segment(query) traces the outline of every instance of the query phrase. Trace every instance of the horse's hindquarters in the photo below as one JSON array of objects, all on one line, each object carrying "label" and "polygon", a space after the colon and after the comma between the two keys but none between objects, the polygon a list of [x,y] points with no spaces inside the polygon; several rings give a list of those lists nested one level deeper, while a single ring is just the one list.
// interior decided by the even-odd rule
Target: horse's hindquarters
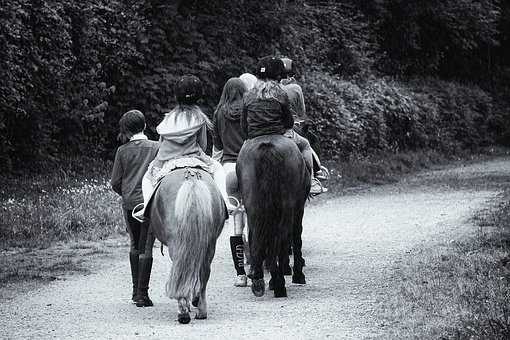
[{"label": "horse's hindquarters", "polygon": [[151,226],[156,236],[168,246],[170,256],[173,262],[169,279],[166,286],[167,295],[171,298],[184,299],[188,302],[179,305],[189,305],[189,299],[203,296],[203,304],[199,304],[199,316],[205,319],[206,313],[205,290],[210,273],[210,267],[215,251],[216,241],[223,228],[226,217],[223,200],[214,183],[211,176],[203,170],[191,169],[180,169],[172,172],[163,179],[155,195],[151,209]]},{"label": "horse's hindquarters", "polygon": [[[238,159],[238,173],[244,204],[246,208],[250,233],[250,250],[252,254],[253,274],[254,281],[263,278],[262,263],[265,259],[273,267],[272,274],[278,276],[275,281],[278,286],[275,290],[275,296],[285,296],[283,272],[278,266],[278,258],[285,256],[292,236],[297,224],[301,225],[302,215],[309,185],[310,179],[304,160],[297,146],[291,139],[281,136],[261,136],[246,142],[241,149]],[[253,293],[260,294],[260,289],[256,289]]]}]

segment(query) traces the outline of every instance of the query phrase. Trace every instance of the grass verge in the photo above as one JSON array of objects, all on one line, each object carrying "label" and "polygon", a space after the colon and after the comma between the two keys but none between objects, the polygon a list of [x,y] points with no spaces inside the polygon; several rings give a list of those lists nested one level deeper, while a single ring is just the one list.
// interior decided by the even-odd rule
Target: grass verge
[{"label": "grass verge", "polygon": [[380,303],[381,326],[385,331],[384,339],[510,339],[510,186],[504,192],[493,206],[477,213],[473,220],[478,227],[477,236],[424,249],[417,249],[401,263],[397,264],[392,272],[390,287],[396,287]]},{"label": "grass verge", "polygon": [[478,162],[491,159],[495,157],[506,156],[510,155],[510,149],[502,147],[490,147],[486,148],[482,148],[476,151],[468,151],[447,155],[443,153],[432,150],[425,150],[394,153],[381,153],[364,156],[357,156],[345,161],[326,162],[331,172],[331,185],[334,193],[340,191],[344,188],[351,188],[368,185],[379,185],[397,182],[404,176],[418,172],[419,171],[447,166],[454,166],[471,162]]},{"label": "grass verge", "polygon": [[80,171],[62,168],[51,174],[33,174],[14,175],[3,177],[0,181],[0,212],[2,216],[0,220],[0,249],[6,249],[12,247],[46,248],[59,241],[86,240],[100,240],[124,230],[120,207],[120,198],[110,188],[108,180],[111,163],[91,165]]}]

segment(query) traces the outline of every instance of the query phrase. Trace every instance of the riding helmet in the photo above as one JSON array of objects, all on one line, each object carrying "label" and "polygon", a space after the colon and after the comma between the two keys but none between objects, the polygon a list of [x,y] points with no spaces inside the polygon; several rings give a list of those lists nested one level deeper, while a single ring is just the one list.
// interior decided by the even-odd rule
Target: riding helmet
[{"label": "riding helmet", "polygon": [[203,92],[203,88],[202,83],[198,77],[192,75],[188,75],[180,78],[175,85],[175,93],[176,99],[179,104],[183,104],[188,105],[196,104],[201,97]]},{"label": "riding helmet", "polygon": [[261,59],[258,64],[257,71],[257,78],[264,80],[274,80],[279,81],[283,76],[285,71],[285,67],[283,61],[279,58],[269,56]]}]

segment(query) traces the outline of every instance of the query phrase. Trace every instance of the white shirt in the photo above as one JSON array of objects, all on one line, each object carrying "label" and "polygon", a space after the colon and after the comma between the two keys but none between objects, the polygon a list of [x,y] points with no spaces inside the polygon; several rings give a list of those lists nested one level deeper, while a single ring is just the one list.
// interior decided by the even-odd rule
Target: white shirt
[{"label": "white shirt", "polygon": [[146,140],[149,138],[142,132],[135,134],[130,138],[130,141],[139,140]]}]

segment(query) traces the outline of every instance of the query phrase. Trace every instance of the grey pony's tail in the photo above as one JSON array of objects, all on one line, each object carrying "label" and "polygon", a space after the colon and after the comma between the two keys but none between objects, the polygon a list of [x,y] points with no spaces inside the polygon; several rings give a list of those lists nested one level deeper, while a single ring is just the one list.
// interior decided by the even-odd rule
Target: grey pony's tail
[{"label": "grey pony's tail", "polygon": [[178,191],[175,202],[176,232],[176,241],[177,249],[174,250],[176,255],[173,263],[168,281],[166,285],[166,294],[171,298],[179,299],[199,296],[202,284],[201,277],[202,267],[208,265],[207,253],[209,246],[210,234],[216,232],[209,226],[213,226],[212,196],[207,184],[196,176],[192,176],[183,183]]}]

